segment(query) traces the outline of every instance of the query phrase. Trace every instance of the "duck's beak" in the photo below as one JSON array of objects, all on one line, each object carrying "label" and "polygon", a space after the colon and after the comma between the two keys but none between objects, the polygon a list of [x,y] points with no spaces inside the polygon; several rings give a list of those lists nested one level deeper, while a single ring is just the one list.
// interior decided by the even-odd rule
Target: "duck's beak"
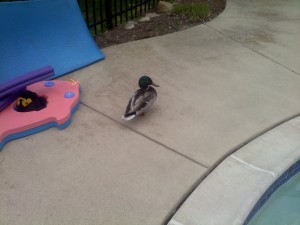
[{"label": "duck's beak", "polygon": [[159,85],[154,83],[153,81],[151,85],[155,87],[159,87]]}]

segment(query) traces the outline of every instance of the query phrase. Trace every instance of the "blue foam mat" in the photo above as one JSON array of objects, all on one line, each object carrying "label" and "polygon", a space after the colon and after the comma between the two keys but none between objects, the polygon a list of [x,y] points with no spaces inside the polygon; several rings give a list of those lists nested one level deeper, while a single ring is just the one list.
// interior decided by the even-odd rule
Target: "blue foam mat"
[{"label": "blue foam mat", "polygon": [[3,2],[0,3],[0,84],[8,81],[15,77],[19,76],[35,69],[40,68],[46,65],[51,65],[54,69],[56,77],[63,75],[98,61],[105,57],[92,38],[81,13],[80,9],[76,0],[31,0],[33,1]]}]

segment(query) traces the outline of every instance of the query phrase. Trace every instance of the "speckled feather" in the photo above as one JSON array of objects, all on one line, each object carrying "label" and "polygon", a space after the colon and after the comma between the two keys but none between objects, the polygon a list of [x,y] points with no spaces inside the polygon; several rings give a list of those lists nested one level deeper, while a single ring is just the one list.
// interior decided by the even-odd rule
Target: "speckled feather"
[{"label": "speckled feather", "polygon": [[130,99],[125,112],[125,116],[132,113],[136,113],[136,115],[139,115],[147,111],[153,104],[157,97],[157,93],[155,89],[154,88],[149,86],[147,90],[142,89],[138,89],[133,95]]}]

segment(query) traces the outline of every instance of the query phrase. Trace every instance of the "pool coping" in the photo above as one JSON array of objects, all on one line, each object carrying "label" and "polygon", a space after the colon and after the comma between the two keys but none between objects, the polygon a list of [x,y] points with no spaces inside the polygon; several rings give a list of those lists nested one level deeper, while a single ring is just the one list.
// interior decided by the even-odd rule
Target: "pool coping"
[{"label": "pool coping", "polygon": [[[268,192],[269,188],[281,184],[288,179],[287,175],[295,172],[299,166],[300,154],[300,116],[295,118],[281,124],[256,138],[227,157],[206,177],[187,199],[173,216],[167,225],[191,225],[195,224],[212,225],[242,225],[259,209],[258,202],[265,203],[264,194],[270,195],[273,192]],[[297,167],[290,167],[295,164]]]},{"label": "pool coping", "polygon": [[243,225],[247,225],[251,220],[254,216],[261,208],[267,201],[272,195],[275,192],[284,184],[288,181],[295,175],[300,171],[300,160],[299,160],[294,164],[287,170],[276,180],[274,182],[264,193],[256,204],[251,211],[247,217]]}]

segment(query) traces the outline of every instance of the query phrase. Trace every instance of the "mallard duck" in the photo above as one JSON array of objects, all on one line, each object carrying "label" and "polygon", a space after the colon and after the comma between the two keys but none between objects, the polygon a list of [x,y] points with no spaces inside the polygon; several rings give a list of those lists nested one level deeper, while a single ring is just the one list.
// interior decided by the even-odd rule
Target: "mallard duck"
[{"label": "mallard duck", "polygon": [[148,111],[153,104],[157,97],[157,93],[156,90],[151,86],[159,87],[159,85],[155,84],[150,77],[146,76],[141,76],[138,83],[140,88],[140,89],[134,92],[133,96],[131,97],[129,101],[125,112],[122,118],[126,120],[130,120],[134,118],[139,115],[143,115],[146,111]]}]

